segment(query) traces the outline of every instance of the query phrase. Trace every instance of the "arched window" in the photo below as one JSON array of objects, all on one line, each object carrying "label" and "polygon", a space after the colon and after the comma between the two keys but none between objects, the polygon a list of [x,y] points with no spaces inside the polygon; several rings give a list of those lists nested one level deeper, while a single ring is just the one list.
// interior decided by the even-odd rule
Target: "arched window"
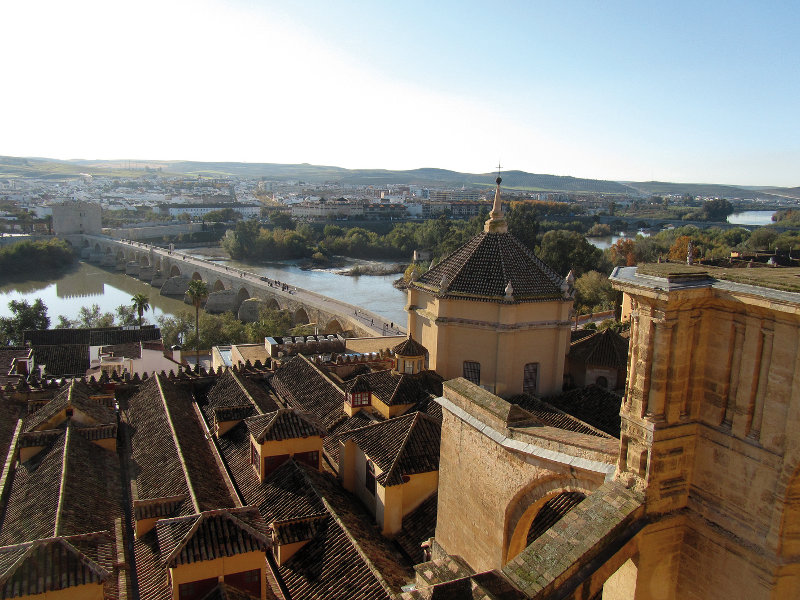
[{"label": "arched window", "polygon": [[536,395],[538,388],[538,379],[539,363],[529,363],[524,366],[523,387],[523,393],[531,396]]},{"label": "arched window", "polygon": [[469,381],[477,385],[480,385],[480,363],[473,361],[464,361],[463,366],[463,377]]}]

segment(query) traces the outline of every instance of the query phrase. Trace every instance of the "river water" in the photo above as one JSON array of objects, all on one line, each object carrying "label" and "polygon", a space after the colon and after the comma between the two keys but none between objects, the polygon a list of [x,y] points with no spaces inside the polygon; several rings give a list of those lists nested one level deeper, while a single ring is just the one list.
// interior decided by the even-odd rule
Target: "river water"
[{"label": "river water", "polygon": [[761,226],[773,223],[772,218],[776,211],[772,210],[753,210],[749,211],[743,211],[734,213],[728,216],[727,221],[732,224],[747,226]]},{"label": "river water", "polygon": [[[179,299],[161,296],[159,290],[133,277],[81,261],[74,269],[57,279],[32,279],[25,282],[0,285],[0,317],[12,315],[8,305],[11,300],[26,300],[31,303],[40,297],[48,308],[48,314],[54,327],[59,314],[71,319],[76,319],[81,307],[99,304],[102,313],[113,312],[119,304],[130,305],[132,296],[140,292],[150,297],[151,311],[145,312],[145,320],[152,323],[161,314],[171,315],[180,310],[193,310]],[[383,316],[389,321],[406,325],[405,309],[406,293],[394,288],[391,283],[400,275],[351,277],[338,274],[332,270],[319,270],[303,271],[294,262],[278,263],[262,266],[255,266],[234,261],[224,263],[360,306]]]}]

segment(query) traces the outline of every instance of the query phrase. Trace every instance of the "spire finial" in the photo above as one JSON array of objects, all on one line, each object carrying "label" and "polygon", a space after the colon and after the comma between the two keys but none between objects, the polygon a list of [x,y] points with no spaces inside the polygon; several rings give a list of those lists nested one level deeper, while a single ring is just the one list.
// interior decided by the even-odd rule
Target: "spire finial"
[{"label": "spire finial", "polygon": [[490,217],[485,223],[484,232],[501,233],[506,233],[508,230],[506,221],[503,216],[500,194],[500,185],[502,181],[500,174],[501,165],[498,160],[498,175],[496,179],[496,188],[494,202]]}]

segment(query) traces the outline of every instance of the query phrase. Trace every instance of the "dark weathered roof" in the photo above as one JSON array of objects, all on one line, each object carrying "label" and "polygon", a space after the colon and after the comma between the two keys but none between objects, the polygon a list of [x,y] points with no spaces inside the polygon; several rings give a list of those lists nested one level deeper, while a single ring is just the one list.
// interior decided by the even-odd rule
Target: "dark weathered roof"
[{"label": "dark weathered roof", "polygon": [[328,516],[328,512],[324,512],[317,514],[304,517],[288,519],[272,522],[270,526],[273,532],[273,541],[280,545],[310,540],[315,536],[321,524],[325,521]]},{"label": "dark weathered roof", "polygon": [[266,389],[239,373],[231,369],[227,369],[217,380],[208,392],[207,401],[207,406],[213,410],[235,407],[254,407],[253,414],[271,412],[279,408]]},{"label": "dark weathered roof", "polygon": [[620,438],[620,413],[622,400],[621,396],[597,385],[590,385],[565,392],[559,395],[547,398],[547,402],[559,409],[585,422],[610,435]]},{"label": "dark weathered roof", "polygon": [[117,454],[98,446],[76,433],[74,426],[69,425],[51,445],[24,463],[18,463],[14,470],[12,486],[0,533],[0,544],[15,544],[36,539],[65,535],[73,535],[114,529],[114,520],[122,516],[121,499],[121,476]]},{"label": "dark weathered roof", "polygon": [[[494,301],[525,302],[564,299],[564,293],[561,288],[564,280],[510,233],[481,232],[433,267],[410,286],[430,292],[439,297],[469,298]],[[506,298],[506,288],[510,281],[513,291],[513,298]]]},{"label": "dark weathered roof", "polygon": [[[113,572],[114,542],[113,537],[102,532],[78,538],[70,537],[57,537],[38,540],[0,548],[0,598],[12,598],[45,593],[85,584],[102,583],[112,578]],[[96,552],[94,559],[79,549],[88,545],[103,546],[104,551]]]},{"label": "dark weathered roof", "polygon": [[32,348],[25,346],[4,346],[0,345],[0,387],[4,387],[8,382],[16,383],[20,376],[15,369],[12,375],[12,362],[16,359],[23,359],[29,357]]},{"label": "dark weathered roof", "polygon": [[318,419],[325,428],[329,430],[346,417],[343,411],[344,403],[344,392],[325,374],[302,355],[297,355],[279,367],[270,382],[272,386],[283,400],[290,406],[300,409]]},{"label": "dark weathered roof", "polygon": [[428,352],[424,346],[412,338],[410,334],[408,338],[399,344],[392,348],[392,353],[398,356],[416,357],[425,356]]},{"label": "dark weathered roof", "polygon": [[190,514],[210,510],[233,507],[234,503],[220,474],[197,414],[188,388],[159,375],[155,375],[142,385],[138,393],[130,399],[130,408],[126,414],[132,426],[131,457],[135,466],[136,500],[183,496],[193,500],[179,509],[181,514]]},{"label": "dark weathered roof", "polygon": [[380,415],[375,415],[371,416],[363,411],[359,411],[352,416],[342,421],[335,427],[329,431],[329,435],[323,439],[323,445],[324,451],[335,468],[338,469],[339,452],[340,448],[339,438],[341,434],[357,429],[376,422]]},{"label": "dark weathered roof", "polygon": [[425,386],[426,380],[424,374],[408,374],[400,373],[390,370],[383,370],[361,375],[354,381],[365,382],[372,393],[383,403],[388,406],[401,405],[411,405],[428,399],[430,395]]},{"label": "dark weathered roof", "polygon": [[301,412],[296,409],[280,409],[274,412],[252,417],[245,420],[248,430],[255,440],[260,443],[267,441],[280,441],[288,439],[303,438],[313,436],[325,436],[326,430]]},{"label": "dark weathered roof", "polygon": [[424,555],[421,544],[434,537],[437,517],[438,499],[439,494],[435,493],[403,518],[401,531],[396,536],[396,540],[413,564],[423,563]]},{"label": "dark weathered roof", "polygon": [[53,399],[25,419],[24,428],[26,432],[33,431],[65,409],[72,407],[96,422],[96,424],[117,424],[116,412],[102,403],[90,397],[91,391],[87,385],[77,380],[73,380],[59,391]]},{"label": "dark weathered roof", "polygon": [[42,345],[53,345],[76,344],[91,346],[102,346],[144,341],[156,340],[161,338],[160,329],[154,325],[145,325],[141,327],[136,326],[126,327],[87,328],[72,328],[37,330],[28,330],[23,333],[25,343],[35,347]]},{"label": "dark weathered roof", "polygon": [[510,397],[509,402],[520,407],[535,417],[536,421],[544,425],[575,432],[598,436],[599,437],[609,437],[607,434],[579,419],[565,412],[549,403],[528,395],[521,394]]},{"label": "dark weathered roof", "polygon": [[45,367],[45,373],[52,377],[82,377],[90,367],[89,352],[89,346],[80,344],[63,344],[61,345],[38,345],[33,348],[33,358],[36,365]]},{"label": "dark weathered roof", "polygon": [[[373,564],[377,563],[391,573],[399,568],[396,558],[375,558],[389,555],[388,545],[374,529],[371,517],[365,513],[359,515],[361,525],[354,525],[344,513],[362,510],[358,501],[352,497],[342,501],[338,495],[347,495],[331,476],[300,465],[289,459],[261,483],[250,464],[250,448],[249,435],[244,423],[240,423],[219,438],[220,451],[246,504],[257,506],[265,521],[269,523],[324,515],[315,525],[314,537],[287,562],[279,568],[279,575],[286,585],[292,597],[373,599],[389,597],[362,554],[366,548]],[[357,533],[349,534],[351,528],[357,529]],[[356,542],[361,546],[361,552],[355,547]]]},{"label": "dark weathered roof", "polygon": [[578,361],[591,365],[622,369],[627,368],[629,341],[621,336],[610,328],[604,330],[571,343],[569,351],[569,361]]},{"label": "dark weathered roof", "polygon": [[256,551],[266,551],[270,545],[266,535],[266,526],[257,509],[253,507],[243,507],[236,509],[225,509],[209,511],[196,515],[158,520],[156,527],[162,564],[168,567],[225,557]]},{"label": "dark weathered roof", "polygon": [[416,412],[367,426],[350,432],[340,437],[342,441],[353,441],[383,471],[376,479],[385,487],[403,484],[403,476],[438,470],[441,429],[441,424],[433,418],[423,412]]},{"label": "dark weathered roof", "polygon": [[2,475],[7,455],[12,443],[14,434],[21,416],[24,414],[24,405],[13,401],[8,398],[0,396],[0,477]]},{"label": "dark weathered roof", "polygon": [[[205,596],[200,600],[259,600],[258,596],[254,596],[247,592],[225,583],[220,583]],[[274,600],[276,597],[268,585],[266,591],[266,600]]]}]

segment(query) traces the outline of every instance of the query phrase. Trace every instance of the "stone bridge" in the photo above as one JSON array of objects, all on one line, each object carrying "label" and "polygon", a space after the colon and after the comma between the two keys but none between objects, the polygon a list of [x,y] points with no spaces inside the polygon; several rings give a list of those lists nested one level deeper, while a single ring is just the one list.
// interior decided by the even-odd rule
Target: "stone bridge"
[{"label": "stone bridge", "polygon": [[72,245],[81,249],[81,257],[102,266],[126,273],[159,288],[162,295],[184,298],[190,281],[199,279],[207,283],[209,294],[205,307],[208,312],[233,311],[242,321],[253,321],[257,319],[260,306],[289,311],[295,324],[314,324],[320,334],[351,332],[358,336],[395,335],[404,333],[404,329],[397,324],[391,330],[385,318],[354,305],[307,290],[279,283],[275,280],[233,267],[190,256],[175,250],[161,248],[144,243],[92,235],[64,236]]}]

